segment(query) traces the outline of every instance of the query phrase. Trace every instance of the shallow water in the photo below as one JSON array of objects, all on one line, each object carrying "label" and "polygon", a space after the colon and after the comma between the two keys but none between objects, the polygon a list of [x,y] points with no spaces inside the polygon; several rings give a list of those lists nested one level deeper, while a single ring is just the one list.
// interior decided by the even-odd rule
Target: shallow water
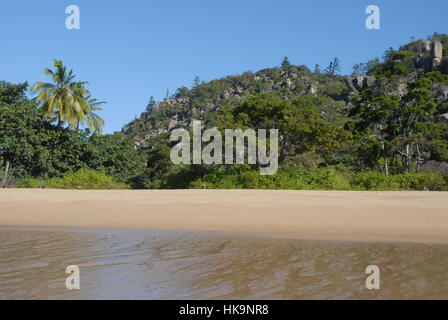
[{"label": "shallow water", "polygon": [[[0,299],[7,299],[448,299],[448,245],[443,245],[308,241],[265,238],[213,233],[128,230],[68,230],[9,228],[1,227],[0,232]],[[80,269],[81,290],[68,290],[65,286],[65,270],[68,265],[77,265]],[[367,290],[365,284],[367,276],[365,270],[368,265],[377,265],[380,269],[381,290]]]}]

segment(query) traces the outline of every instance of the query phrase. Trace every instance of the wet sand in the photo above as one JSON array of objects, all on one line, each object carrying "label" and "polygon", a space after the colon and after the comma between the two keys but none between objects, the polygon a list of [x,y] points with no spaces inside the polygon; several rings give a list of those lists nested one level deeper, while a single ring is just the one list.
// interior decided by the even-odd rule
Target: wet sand
[{"label": "wet sand", "polygon": [[[448,194],[428,192],[319,192],[297,191],[206,191],[202,190],[162,191],[74,191],[52,190],[0,190],[0,299],[448,299]],[[70,265],[78,265],[81,273],[81,290],[67,290],[65,268]],[[367,277],[366,268],[372,264],[380,268],[381,290],[367,290],[365,283]]]},{"label": "wet sand", "polygon": [[400,242],[425,243],[448,243],[448,192],[352,192],[322,191],[269,191],[247,190],[212,190],[90,191],[23,189],[0,189],[0,225],[7,226],[85,227],[100,228],[131,228],[164,230],[223,231],[301,239]]},{"label": "wet sand", "polygon": [[[206,232],[166,231],[110,229],[84,229],[10,228],[0,227],[0,299],[448,299],[448,246],[429,244],[311,241],[288,239],[274,239]],[[65,268],[70,265],[77,265],[80,270],[80,290],[67,290],[65,284]],[[365,285],[368,276],[365,272],[368,265],[376,265],[380,270],[380,290],[368,290]]]}]

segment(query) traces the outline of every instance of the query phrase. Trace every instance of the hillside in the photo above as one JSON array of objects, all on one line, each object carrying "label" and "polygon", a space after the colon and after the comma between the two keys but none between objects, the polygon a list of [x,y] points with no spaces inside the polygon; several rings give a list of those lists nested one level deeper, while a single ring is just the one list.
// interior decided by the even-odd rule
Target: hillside
[{"label": "hillside", "polygon": [[172,96],[162,101],[150,103],[146,111],[141,116],[125,126],[121,132],[135,139],[137,147],[144,147],[146,141],[179,127],[185,127],[189,125],[192,119],[211,121],[214,115],[223,105],[236,105],[247,97],[260,93],[273,92],[285,95],[291,94],[315,97],[323,116],[330,119],[343,117],[347,110],[348,93],[350,89],[344,77],[320,72],[312,72],[305,66],[299,66],[291,65],[285,60],[282,67],[278,67],[261,70],[257,72],[246,72],[241,75],[227,77],[205,83],[201,83],[191,88],[182,87]]},{"label": "hillside", "polygon": [[[388,65],[386,61],[382,62],[377,58],[365,63],[354,66],[354,73],[349,76],[342,76],[329,69],[331,65],[323,71],[320,66],[316,65],[313,71],[303,65],[291,65],[286,57],[281,66],[262,70],[255,72],[246,72],[240,75],[230,76],[204,83],[197,83],[192,88],[182,87],[172,96],[158,102],[152,101],[148,104],[147,110],[136,119],[123,127],[122,132],[133,138],[138,148],[145,148],[157,137],[179,127],[187,127],[193,118],[211,122],[214,116],[223,105],[235,105],[248,97],[261,93],[272,92],[285,96],[310,96],[324,119],[335,123],[342,124],[348,116],[349,111],[353,104],[353,97],[366,87],[372,88],[378,93],[389,93],[404,96],[409,86],[426,74],[433,71],[448,73],[448,37],[444,35],[435,35],[427,40],[418,40],[403,46],[396,52],[409,52],[411,56],[391,61],[397,70],[404,66],[409,70],[404,72],[398,71],[394,74],[387,74],[381,71]],[[440,106],[447,101],[448,85],[435,85],[433,89],[440,113],[433,115],[442,121],[448,121],[448,111]],[[389,49],[384,55],[395,53],[394,49]]]}]

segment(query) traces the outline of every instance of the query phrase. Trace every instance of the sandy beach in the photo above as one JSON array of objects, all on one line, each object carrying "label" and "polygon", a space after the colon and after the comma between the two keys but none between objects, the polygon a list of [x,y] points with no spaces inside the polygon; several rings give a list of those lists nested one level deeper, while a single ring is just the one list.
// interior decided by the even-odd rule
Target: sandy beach
[{"label": "sandy beach", "polygon": [[[448,261],[448,194],[433,192],[351,192],[219,190],[125,191],[75,191],[32,189],[7,189],[0,192],[0,299],[354,299],[448,299],[448,286],[446,268]],[[67,290],[65,284],[67,265],[78,265],[82,273],[81,290]],[[381,268],[381,290],[366,290],[366,270],[371,264]]]},{"label": "sandy beach", "polygon": [[0,189],[0,225],[5,226],[115,228],[133,228],[163,230],[179,230],[248,233],[286,238],[321,240],[341,240],[428,243],[448,243],[448,193],[438,192],[363,192],[220,190],[83,191],[31,189]]}]

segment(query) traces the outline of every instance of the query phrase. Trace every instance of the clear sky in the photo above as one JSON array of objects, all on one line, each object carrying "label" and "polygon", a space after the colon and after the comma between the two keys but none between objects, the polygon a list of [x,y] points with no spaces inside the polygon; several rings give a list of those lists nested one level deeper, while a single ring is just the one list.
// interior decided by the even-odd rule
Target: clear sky
[{"label": "clear sky", "polygon": [[[116,131],[143,111],[151,95],[158,100],[165,96],[168,88],[171,94],[182,85],[191,86],[195,75],[206,81],[222,77],[279,65],[283,57],[288,56],[292,64],[304,64],[312,68],[317,64],[326,66],[333,57],[341,57],[342,73],[349,74],[353,64],[382,56],[385,49],[409,42],[411,38],[425,38],[435,32],[448,34],[448,0],[442,0],[249,0],[130,0],[126,1],[104,0],[25,0],[4,1],[0,5],[0,80],[31,83],[46,80],[41,71],[52,64],[52,59],[57,58],[73,68],[79,79],[89,81],[93,96],[108,102],[101,115],[106,121],[105,133]],[[381,8],[381,30],[367,30],[365,26],[365,8],[373,3]],[[68,5],[76,5],[80,8],[81,30],[68,30],[65,26],[66,15],[65,10]]]}]

